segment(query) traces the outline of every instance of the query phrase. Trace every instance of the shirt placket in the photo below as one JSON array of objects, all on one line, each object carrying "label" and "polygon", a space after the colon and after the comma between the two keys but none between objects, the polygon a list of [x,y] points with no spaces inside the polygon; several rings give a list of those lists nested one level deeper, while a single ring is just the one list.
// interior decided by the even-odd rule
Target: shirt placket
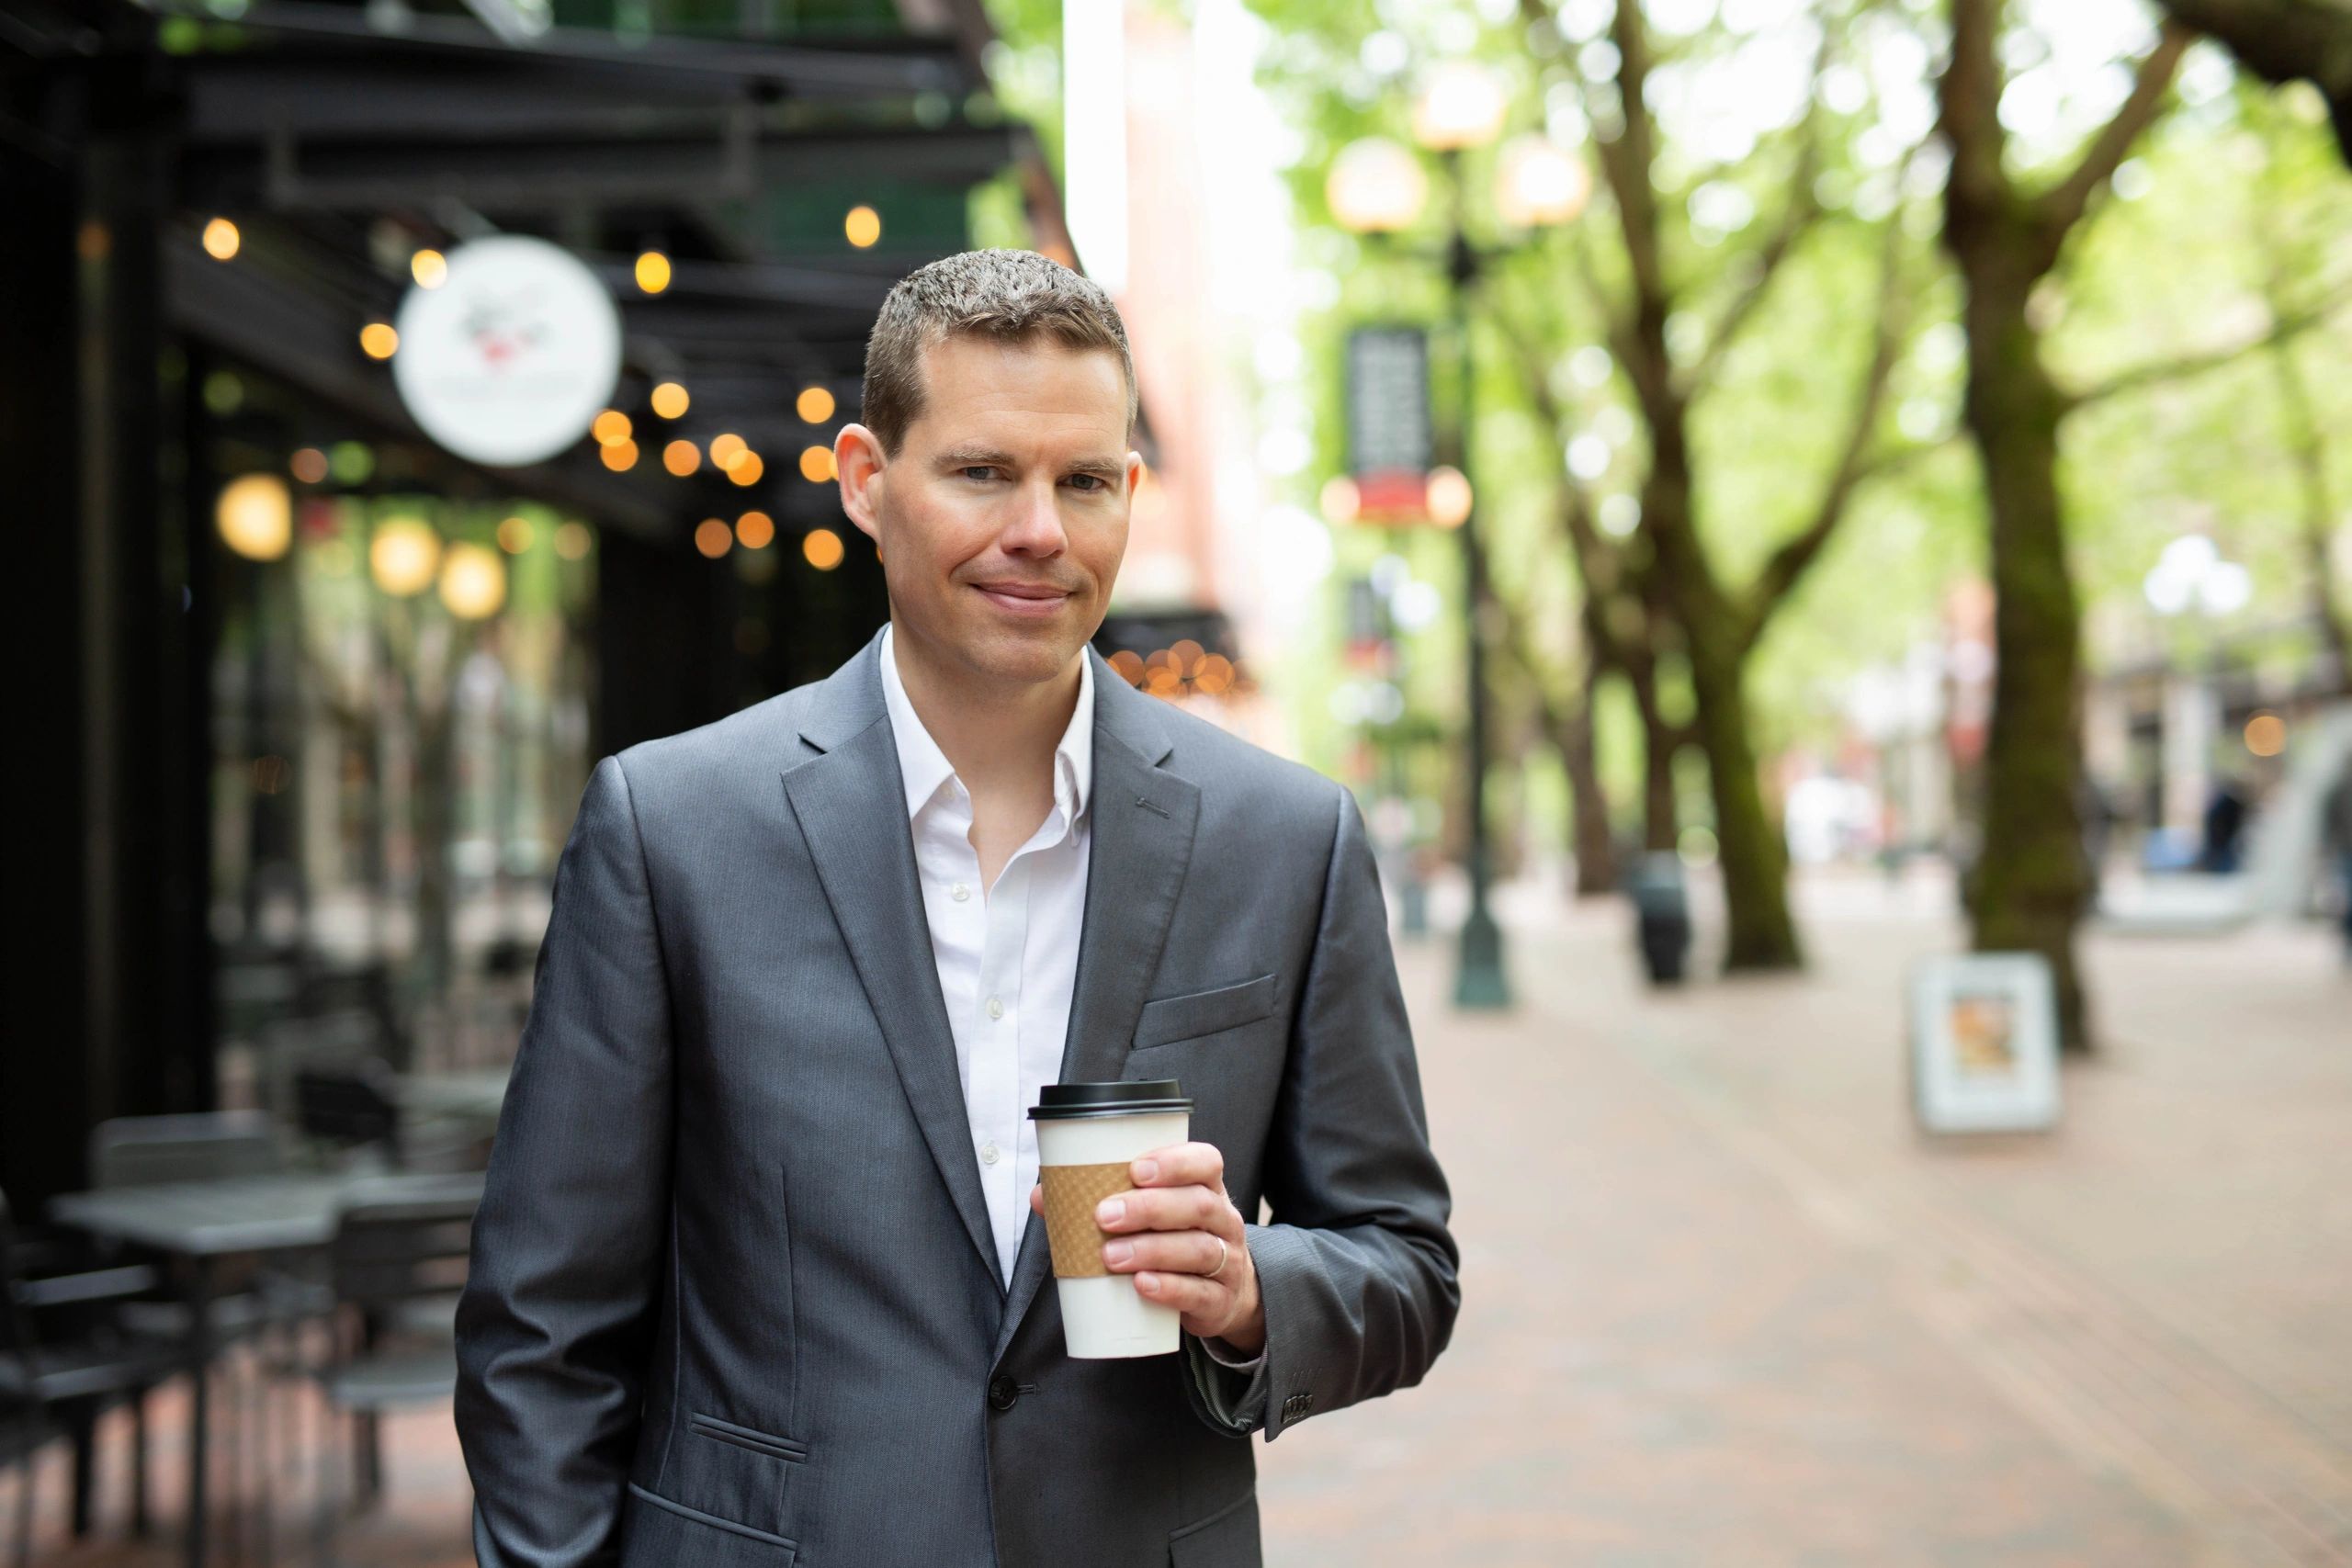
[{"label": "shirt placket", "polygon": [[1017,1205],[1024,1195],[1016,1191],[1020,1119],[1019,1050],[1023,964],[1032,872],[1025,852],[1010,861],[987,896],[986,923],[977,990],[976,1040],[969,1089],[972,1122],[981,1139],[978,1151],[983,1184],[999,1245],[1001,1270],[1009,1278],[1012,1245],[1018,1235]]}]

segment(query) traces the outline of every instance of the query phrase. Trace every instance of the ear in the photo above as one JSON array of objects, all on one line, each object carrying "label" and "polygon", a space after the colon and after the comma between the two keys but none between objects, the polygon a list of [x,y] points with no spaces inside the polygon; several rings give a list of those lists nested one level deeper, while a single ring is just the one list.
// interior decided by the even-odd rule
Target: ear
[{"label": "ear", "polygon": [[1138,491],[1145,466],[1144,460],[1139,451],[1130,450],[1126,456],[1125,464],[1125,491],[1131,504]]},{"label": "ear", "polygon": [[888,463],[879,437],[863,423],[845,423],[836,434],[833,454],[843,510],[854,525],[879,545],[878,518]]}]

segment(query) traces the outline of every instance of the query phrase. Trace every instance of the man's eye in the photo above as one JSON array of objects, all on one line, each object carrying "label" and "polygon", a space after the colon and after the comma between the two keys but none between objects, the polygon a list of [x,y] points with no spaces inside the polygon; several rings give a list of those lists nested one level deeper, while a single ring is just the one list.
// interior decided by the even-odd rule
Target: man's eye
[{"label": "man's eye", "polygon": [[985,466],[967,466],[957,470],[961,475],[968,479],[987,479],[994,477],[995,471],[992,468]]},{"label": "man's eye", "polygon": [[1098,476],[1084,474],[1072,476],[1071,482],[1084,492],[1090,493],[1107,489],[1107,483]]}]

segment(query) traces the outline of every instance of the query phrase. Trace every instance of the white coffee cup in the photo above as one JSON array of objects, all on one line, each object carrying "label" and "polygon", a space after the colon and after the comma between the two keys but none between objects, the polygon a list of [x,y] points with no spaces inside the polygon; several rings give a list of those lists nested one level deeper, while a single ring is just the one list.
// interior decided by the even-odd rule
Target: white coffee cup
[{"label": "white coffee cup", "polygon": [[[1091,1221],[1094,1205],[1116,1189],[1133,1187],[1118,1170],[1146,1153],[1188,1140],[1191,1103],[1172,1080],[1045,1086],[1030,1115],[1036,1122],[1041,1174],[1047,1191],[1047,1213],[1037,1222],[1059,1226],[1063,1235],[1054,1261],[1068,1355],[1081,1359],[1133,1358],[1176,1352],[1181,1345],[1179,1311],[1141,1296],[1132,1273],[1103,1273],[1099,1251],[1106,1237]],[[1069,1173],[1062,1179],[1051,1174],[1057,1167]],[[1071,1199],[1083,1192],[1082,1206]]]}]

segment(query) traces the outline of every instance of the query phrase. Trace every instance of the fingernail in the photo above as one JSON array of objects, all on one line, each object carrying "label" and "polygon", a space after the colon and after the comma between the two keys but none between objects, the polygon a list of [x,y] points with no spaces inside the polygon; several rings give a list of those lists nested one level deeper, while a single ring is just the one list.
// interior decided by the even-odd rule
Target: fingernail
[{"label": "fingernail", "polygon": [[1104,1256],[1107,1265],[1117,1266],[1128,1262],[1134,1255],[1134,1246],[1130,1243],[1122,1240],[1109,1243],[1104,1247]]},{"label": "fingernail", "polygon": [[1125,1219],[1125,1207],[1123,1200],[1110,1199],[1098,1205],[1096,1215],[1098,1225],[1106,1227],[1119,1224]]},{"label": "fingernail", "polygon": [[1157,1161],[1149,1159],[1140,1159],[1133,1163],[1133,1173],[1139,1183],[1148,1183],[1155,1179],[1159,1174],[1159,1168]]},{"label": "fingernail", "polygon": [[1151,1273],[1140,1273],[1136,1276],[1137,1288],[1146,1294],[1155,1295],[1159,1293],[1160,1286],[1159,1277]]}]

